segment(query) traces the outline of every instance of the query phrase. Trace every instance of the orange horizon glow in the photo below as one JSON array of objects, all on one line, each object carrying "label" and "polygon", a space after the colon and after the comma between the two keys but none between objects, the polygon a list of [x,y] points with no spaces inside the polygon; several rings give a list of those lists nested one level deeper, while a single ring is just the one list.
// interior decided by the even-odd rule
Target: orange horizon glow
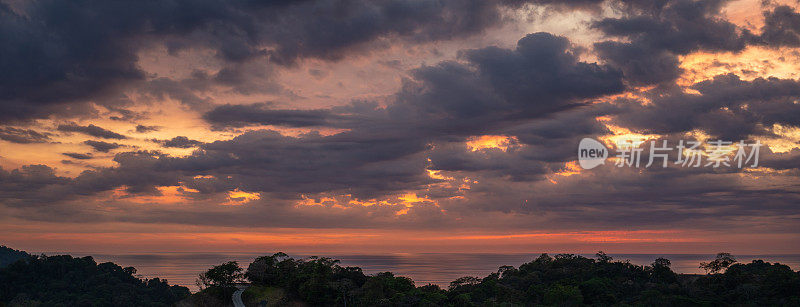
[{"label": "orange horizon glow", "polygon": [[276,228],[260,229],[224,227],[172,226],[153,232],[135,224],[123,227],[111,225],[87,227],[77,224],[70,226],[46,223],[39,226],[16,227],[9,225],[1,228],[3,234],[0,238],[9,247],[39,252],[141,253],[146,252],[240,252],[279,251],[327,254],[347,252],[354,254],[385,253],[455,253],[460,252],[505,253],[557,252],[592,253],[601,250],[611,253],[713,253],[723,249],[741,254],[764,253],[780,254],[797,252],[796,245],[786,244],[775,246],[776,242],[791,242],[796,239],[790,234],[756,234],[670,229],[636,230],[597,230],[587,231],[513,232],[481,231],[461,229],[447,230],[424,230]]}]

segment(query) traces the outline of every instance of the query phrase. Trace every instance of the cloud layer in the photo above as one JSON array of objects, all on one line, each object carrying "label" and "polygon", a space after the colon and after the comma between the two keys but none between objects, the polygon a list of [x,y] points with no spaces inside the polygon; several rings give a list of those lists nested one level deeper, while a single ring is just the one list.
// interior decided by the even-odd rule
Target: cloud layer
[{"label": "cloud layer", "polygon": [[[800,162],[800,85],[796,75],[757,72],[791,64],[800,46],[800,16],[792,6],[756,5],[758,27],[729,16],[727,1],[462,1],[288,1],[114,2],[90,1],[35,1],[0,5],[0,71],[0,139],[14,147],[0,169],[0,206],[14,219],[51,222],[172,224],[300,228],[473,229],[502,231],[700,228],[716,232],[732,227],[796,236],[798,166]],[[736,168],[616,168],[611,161],[595,170],[581,170],[575,165],[577,143],[584,137],[598,138],[616,150],[615,140],[630,138],[646,141],[713,140],[764,142],[761,167],[744,170]],[[573,22],[580,31],[516,33],[530,24],[545,29],[547,19],[535,12],[585,18]],[[712,58],[728,71],[691,76],[692,57]],[[312,93],[326,91],[349,98],[332,105],[320,105]],[[744,68],[718,60],[751,56]],[[397,85],[389,94],[375,92],[389,79]],[[649,143],[644,143],[644,159],[649,158]]]}]

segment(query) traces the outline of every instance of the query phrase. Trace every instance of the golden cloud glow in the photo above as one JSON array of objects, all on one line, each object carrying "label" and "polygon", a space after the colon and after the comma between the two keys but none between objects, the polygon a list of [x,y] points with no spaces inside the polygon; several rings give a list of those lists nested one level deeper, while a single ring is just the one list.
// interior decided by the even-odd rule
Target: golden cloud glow
[{"label": "golden cloud glow", "polygon": [[325,196],[325,195],[314,197],[310,197],[306,195],[301,195],[301,199],[295,203],[295,207],[312,206],[328,207],[342,209],[347,209],[355,207],[368,207],[378,205],[392,205],[391,203],[385,200],[375,200],[377,199],[361,200],[353,197],[349,194],[333,196]]},{"label": "golden cloud glow", "polygon": [[558,184],[558,180],[557,180],[556,176],[568,177],[573,175],[577,175],[581,173],[581,169],[576,161],[572,161],[565,163],[564,167],[560,169],[551,175],[547,175],[546,178],[553,184]]},{"label": "golden cloud glow", "polygon": [[471,151],[476,151],[484,149],[490,149],[494,148],[499,149],[503,151],[508,151],[508,149],[518,143],[518,139],[514,136],[496,135],[484,135],[478,136],[470,137],[466,144]]},{"label": "golden cloud glow", "polygon": [[227,192],[228,202],[223,203],[223,205],[242,205],[247,203],[251,201],[261,199],[261,194],[257,192],[250,192],[242,191],[238,188],[234,190]]},{"label": "golden cloud glow", "polygon": [[420,196],[417,192],[408,192],[380,199],[373,199],[363,200],[356,198],[349,194],[341,195],[322,195],[314,197],[310,197],[306,195],[301,195],[301,199],[295,202],[295,207],[299,208],[306,207],[317,207],[334,208],[344,210],[367,207],[377,206],[392,209],[396,216],[407,214],[411,208],[417,205],[424,204],[439,206],[437,201],[425,195]]},{"label": "golden cloud glow", "polygon": [[648,140],[653,140],[659,138],[660,136],[656,134],[642,134],[633,132],[629,129],[611,124],[611,119],[606,116],[602,117],[597,117],[596,120],[605,125],[608,130],[612,133],[609,135],[600,136],[599,139],[608,146],[619,149],[634,147],[636,147]]},{"label": "golden cloud glow", "polygon": [[566,163],[563,169],[556,173],[557,175],[564,176],[570,176],[580,174],[581,169],[578,165],[576,161],[571,161]]},{"label": "golden cloud glow", "polygon": [[744,80],[750,80],[760,77],[773,77],[793,79],[798,78],[800,70],[800,55],[791,49],[780,49],[752,46],[738,53],[728,52],[715,53],[705,52],[697,52],[680,57],[681,63],[680,67],[686,72],[678,79],[678,84],[682,86],[688,86],[701,81],[708,80],[717,75],[733,73],[739,76]]},{"label": "golden cloud glow", "polygon": [[441,171],[436,170],[432,170],[428,169],[427,172],[429,177],[433,179],[444,180],[451,181],[455,179],[452,177],[445,176],[441,174]]},{"label": "golden cloud glow", "polygon": [[778,124],[774,124],[771,128],[770,131],[778,137],[757,137],[756,139],[760,141],[765,145],[769,147],[772,152],[779,153],[785,153],[790,151],[795,148],[800,148],[800,128]]}]

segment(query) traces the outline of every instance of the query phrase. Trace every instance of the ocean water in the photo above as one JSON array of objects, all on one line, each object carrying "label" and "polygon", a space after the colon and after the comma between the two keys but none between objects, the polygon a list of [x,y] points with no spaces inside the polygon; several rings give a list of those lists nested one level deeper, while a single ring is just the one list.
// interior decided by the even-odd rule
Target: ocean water
[{"label": "ocean water", "polygon": [[[398,275],[412,278],[418,286],[430,283],[439,285],[446,288],[452,280],[465,276],[475,276],[482,277],[496,271],[500,266],[507,265],[517,267],[538,257],[541,253],[529,254],[426,253],[408,254],[360,255],[320,255],[340,260],[343,266],[359,266],[368,274],[390,271]],[[195,282],[198,275],[212,266],[228,261],[237,261],[244,268],[256,258],[265,254],[249,253],[166,253],[114,255],[110,254],[72,253],[73,257],[92,255],[98,263],[110,261],[124,267],[134,266],[141,278],[152,278],[157,277],[168,280],[170,284],[176,284],[189,287],[193,291],[198,291]],[[713,260],[715,255],[706,254],[609,254],[616,260],[628,260],[632,263],[640,265],[651,264],[658,256],[671,260],[673,271],[680,273],[704,273],[698,267],[700,262]],[[734,255],[739,262],[747,263],[756,258],[788,265],[794,270],[800,269],[800,253],[790,255]],[[312,255],[290,254],[294,258],[305,258]],[[584,254],[585,257],[593,258],[594,255]],[[552,256],[557,253],[548,253]]]}]

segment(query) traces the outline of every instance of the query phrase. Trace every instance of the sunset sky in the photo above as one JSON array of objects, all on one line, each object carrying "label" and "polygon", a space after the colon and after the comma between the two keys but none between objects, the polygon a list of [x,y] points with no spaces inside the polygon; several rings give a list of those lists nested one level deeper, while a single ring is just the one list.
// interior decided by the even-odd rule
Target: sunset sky
[{"label": "sunset sky", "polygon": [[[0,0],[0,244],[31,251],[92,252],[224,251],[329,253],[502,252],[715,253],[800,253],[800,5],[795,1],[640,1],[552,0],[230,1],[52,1]],[[650,141],[709,140],[761,142],[760,163],[755,168],[616,167],[612,161],[587,171],[576,164],[578,143],[589,136],[616,150],[618,140]]]}]

